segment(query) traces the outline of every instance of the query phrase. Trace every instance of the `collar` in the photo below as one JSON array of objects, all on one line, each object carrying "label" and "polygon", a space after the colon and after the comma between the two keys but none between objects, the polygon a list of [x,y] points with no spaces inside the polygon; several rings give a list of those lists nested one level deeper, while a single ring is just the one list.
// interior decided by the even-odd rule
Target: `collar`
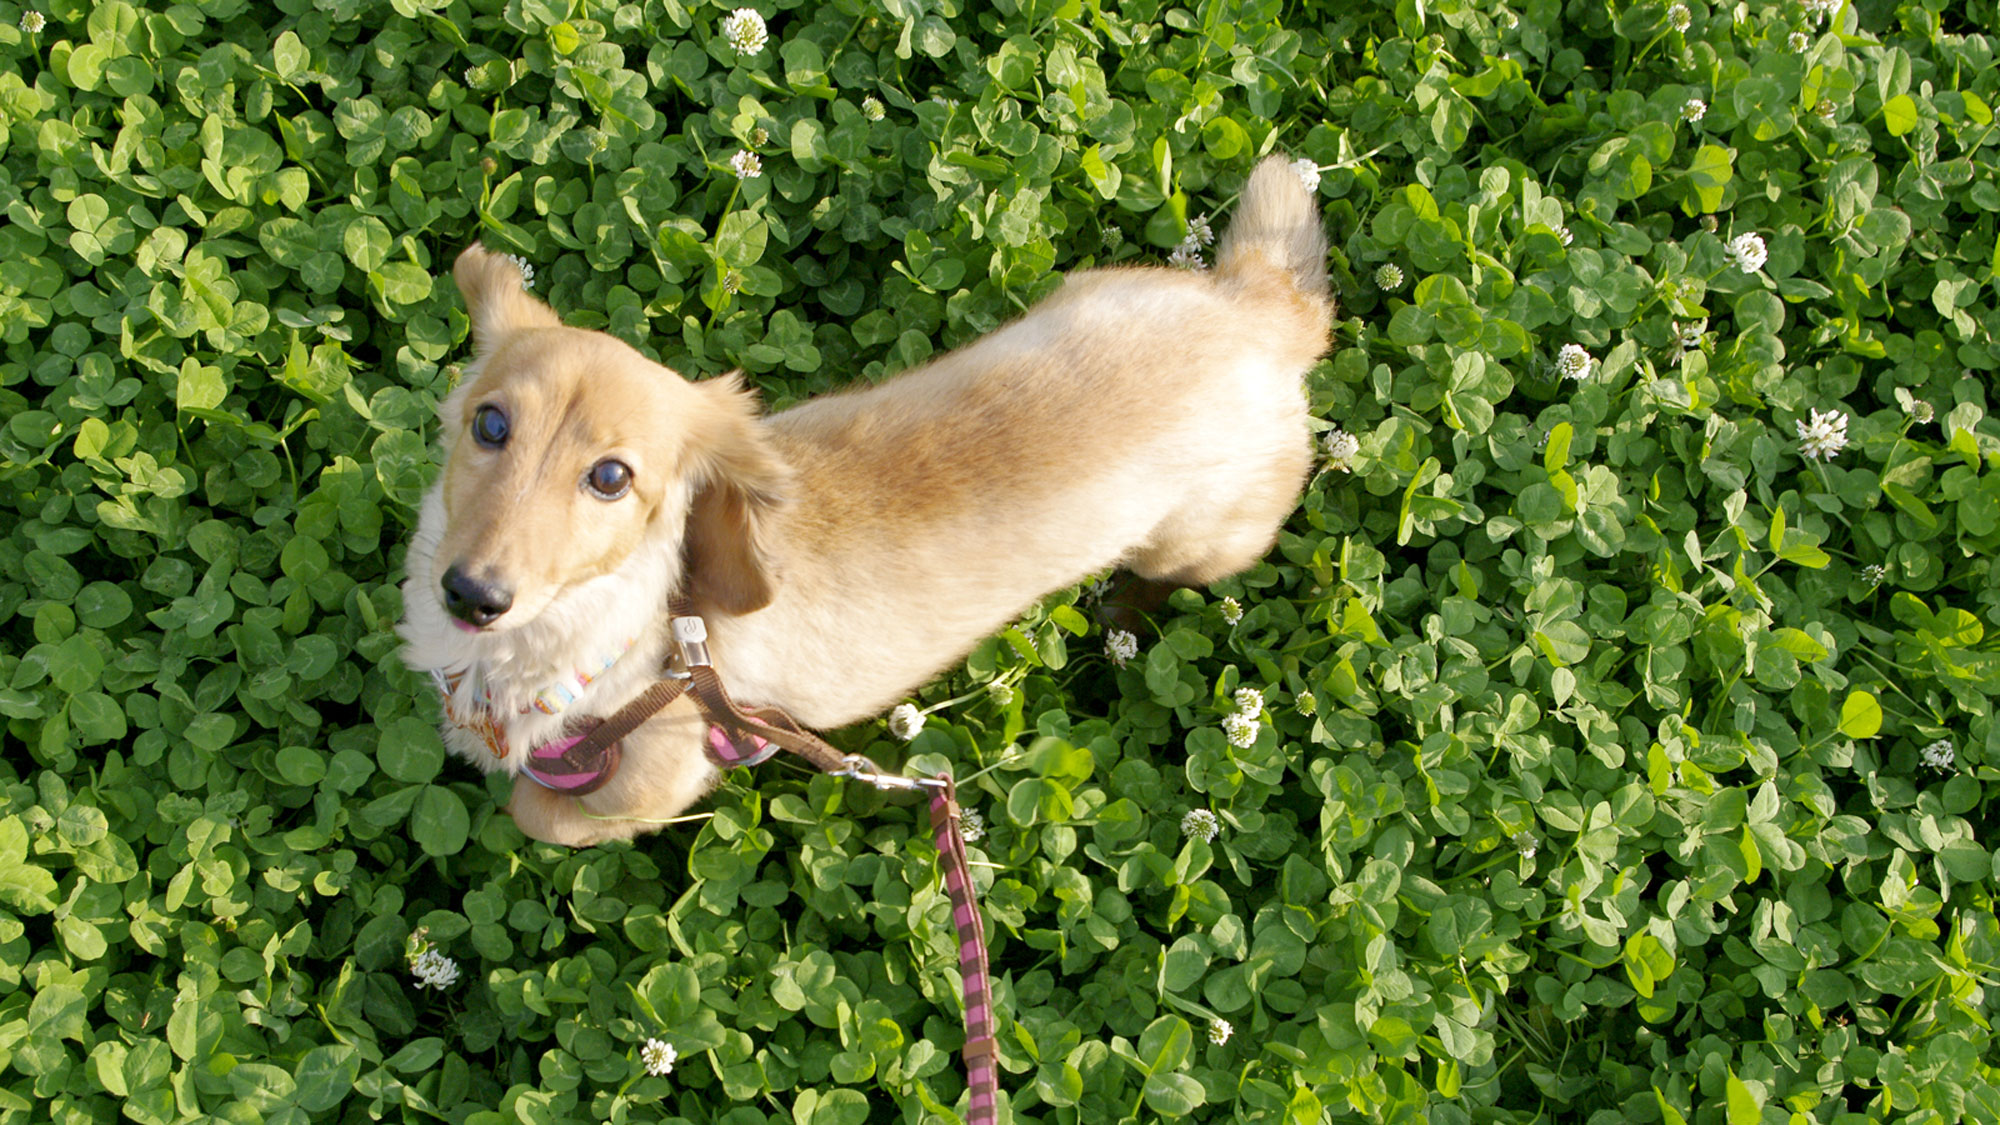
[{"label": "collar", "polygon": [[[452,725],[475,732],[496,758],[508,758],[509,748],[504,727],[493,705],[493,692],[484,682],[476,682],[463,706],[459,702],[460,692],[467,678],[475,674],[470,668],[451,671],[433,668],[430,673],[442,697],[446,721]],[[544,686],[525,704],[516,709],[516,714],[527,714],[533,711],[552,716],[560,713],[576,702],[592,683],[610,670],[636,644],[635,634],[625,636],[616,648],[595,663],[574,670],[568,675]],[[562,738],[534,750],[563,743]]]}]

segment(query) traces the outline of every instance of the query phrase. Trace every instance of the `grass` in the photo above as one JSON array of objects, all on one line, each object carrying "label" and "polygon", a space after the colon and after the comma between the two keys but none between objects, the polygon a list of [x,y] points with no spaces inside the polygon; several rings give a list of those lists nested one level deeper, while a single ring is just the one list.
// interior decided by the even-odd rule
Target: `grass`
[{"label": "grass", "polygon": [[[431,693],[395,659],[401,546],[433,464],[431,412],[465,356],[466,322],[444,269],[475,237],[533,264],[538,294],[693,376],[742,367],[773,407],[901,369],[991,330],[1083,266],[1166,261],[1202,217],[1218,224],[1257,156],[1282,150],[1316,167],[1343,320],[1309,387],[1329,455],[1267,562],[1211,590],[1182,592],[1127,659],[1112,660],[1088,590],[1056,594],[914,701],[930,714],[907,747],[872,725],[837,734],[850,749],[955,769],[988,830],[974,846],[999,988],[1002,1077],[1015,1121],[1992,1121],[1996,731],[2000,433],[1988,415],[1999,203],[1993,3],[1683,4],[893,3],[766,4],[764,44],[730,43],[722,7],[539,1],[65,3],[0,11],[0,501],[11,509],[0,558],[0,1121],[630,1121],[818,1125],[957,1120],[959,1019],[948,907],[915,805],[783,768],[730,782],[699,817],[632,846],[565,852],[527,843],[495,805],[504,794],[442,754]],[[651,1039],[678,1053],[664,1076],[641,1061]]]}]

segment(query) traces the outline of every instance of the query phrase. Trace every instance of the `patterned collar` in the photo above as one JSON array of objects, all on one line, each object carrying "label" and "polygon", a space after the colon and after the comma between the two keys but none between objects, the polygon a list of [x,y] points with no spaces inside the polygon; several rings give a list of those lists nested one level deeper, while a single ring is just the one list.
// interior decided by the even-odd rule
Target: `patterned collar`
[{"label": "patterned collar", "polygon": [[[463,710],[458,701],[459,690],[471,673],[469,669],[454,671],[431,669],[431,676],[441,695],[447,722],[477,734],[496,758],[504,759],[510,754],[505,730],[494,708],[492,691],[485,684],[477,684]],[[541,689],[524,705],[516,709],[519,715],[534,711],[553,716],[560,713],[576,702],[590,685],[610,670],[636,643],[637,635],[629,635],[593,668],[578,669]]]}]

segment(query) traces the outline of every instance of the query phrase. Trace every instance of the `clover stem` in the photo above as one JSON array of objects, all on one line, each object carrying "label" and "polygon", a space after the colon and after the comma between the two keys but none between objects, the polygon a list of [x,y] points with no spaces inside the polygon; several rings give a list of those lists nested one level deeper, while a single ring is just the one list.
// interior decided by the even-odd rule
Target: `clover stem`
[{"label": "clover stem", "polygon": [[1631,59],[1627,66],[1628,72],[1637,68],[1657,45],[1665,39],[1670,32],[1662,31],[1642,47],[1638,54]]}]

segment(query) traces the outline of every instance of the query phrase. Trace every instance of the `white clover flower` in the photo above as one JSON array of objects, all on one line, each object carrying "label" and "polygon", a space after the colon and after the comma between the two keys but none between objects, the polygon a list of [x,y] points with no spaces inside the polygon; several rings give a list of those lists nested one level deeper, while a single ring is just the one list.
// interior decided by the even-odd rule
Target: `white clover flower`
[{"label": "white clover flower", "polygon": [[743,276],[740,271],[730,269],[722,275],[721,286],[724,292],[732,295],[739,294],[742,288]]},{"label": "white clover flower", "polygon": [[1677,334],[1680,346],[1684,350],[1698,349],[1701,345],[1708,326],[1708,320],[1703,318],[1694,322],[1684,325],[1674,321],[1674,327]]},{"label": "white clover flower", "polygon": [[1233,1033],[1233,1027],[1228,1020],[1218,1017],[1210,1021],[1207,1031],[1207,1037],[1212,1044],[1218,1046],[1225,1045]]},{"label": "white clover flower", "polygon": [[1187,238],[1199,246],[1205,247],[1214,244],[1215,236],[1207,213],[1190,218],[1187,223],[1188,232]]},{"label": "white clover flower", "polygon": [[410,969],[420,989],[428,987],[442,990],[457,982],[460,972],[457,963],[451,958],[441,953],[427,943],[423,951],[410,961]]},{"label": "white clover flower", "polygon": [[1205,271],[1208,267],[1201,254],[1200,248],[1191,235],[1171,252],[1168,258],[1168,263],[1172,268],[1196,271]]},{"label": "white clover flower", "polygon": [[990,701],[997,707],[1006,708],[1014,702],[1016,694],[1012,686],[1005,682],[996,680],[988,684],[986,690]]},{"label": "white clover flower", "polygon": [[1323,444],[1330,466],[1345,471],[1351,471],[1353,459],[1358,455],[1359,449],[1358,437],[1342,429],[1336,428],[1327,432],[1323,440]]},{"label": "white clover flower", "polygon": [[760,147],[767,145],[770,139],[768,130],[760,126],[753,129],[750,139],[753,146]]},{"label": "white clover flower", "polygon": [[1836,115],[1837,105],[1829,98],[1821,98],[1816,102],[1813,112],[1824,124],[1832,124]]},{"label": "white clover flower", "polygon": [[1122,629],[1112,629],[1107,632],[1105,641],[1107,655],[1115,665],[1122,667],[1137,655],[1138,645],[1136,636],[1130,632]]},{"label": "white clover flower", "polygon": [[1922,748],[1921,755],[1924,766],[1943,772],[1952,772],[1954,764],[1955,745],[1948,739],[1939,739]]},{"label": "white clover flower", "polygon": [[730,45],[739,55],[750,56],[759,53],[767,43],[768,37],[766,24],[760,13],[751,8],[738,8],[724,18],[721,25],[723,34]]},{"label": "white clover flower", "polygon": [[1794,31],[1788,38],[1788,46],[1791,52],[1797,54],[1804,54],[1809,46],[1809,37],[1802,31]]},{"label": "white clover flower", "polygon": [[1289,165],[1291,171],[1297,176],[1308,193],[1316,193],[1322,181],[1322,174],[1316,162],[1308,158],[1298,158]]},{"label": "white clover flower", "polygon": [[1374,274],[1374,281],[1378,289],[1387,292],[1393,291],[1401,287],[1405,280],[1403,272],[1398,265],[1391,263],[1385,263],[1377,268]]},{"label": "white clover flower", "polygon": [[908,703],[897,704],[892,710],[887,721],[889,733],[895,738],[905,741],[913,740],[922,730],[926,721],[926,716],[913,705]]},{"label": "white clover flower", "polygon": [[744,150],[736,153],[730,160],[730,166],[738,178],[746,180],[762,176],[761,159],[754,153]]},{"label": "white clover flower", "polygon": [[1822,22],[1838,10],[1842,0],[1804,0],[1803,6],[1807,14]]},{"label": "white clover flower", "polygon": [[1235,597],[1225,596],[1219,604],[1219,613],[1227,625],[1234,626],[1241,621],[1243,614],[1243,608]]},{"label": "white clover flower", "polygon": [[462,75],[464,85],[470,88],[478,88],[481,83],[481,72],[477,66],[467,66]]},{"label": "white clover flower", "polygon": [[1707,104],[1701,98],[1691,97],[1685,101],[1680,114],[1682,121],[1689,123],[1697,123],[1702,120],[1707,111]]},{"label": "white clover flower", "polygon": [[1812,410],[1809,422],[1802,420],[1796,423],[1801,455],[1808,459],[1829,460],[1848,443],[1847,431],[1848,417],[1844,412]]},{"label": "white clover flower", "polygon": [[1532,859],[1536,856],[1538,849],[1538,843],[1532,834],[1525,830],[1514,835],[1511,839],[1524,859]]},{"label": "white clover flower", "polygon": [[884,119],[886,111],[884,103],[878,98],[873,95],[863,97],[860,107],[863,116],[870,121],[880,121]]},{"label": "white clover flower", "polygon": [[1253,719],[1263,711],[1264,699],[1262,692],[1255,688],[1243,687],[1234,692],[1234,703],[1239,713]]},{"label": "white clover flower", "polygon": [[986,835],[987,827],[983,816],[978,810],[966,808],[961,811],[959,826],[959,832],[962,842],[969,844],[977,843]]},{"label": "white clover flower", "polygon": [[1186,813],[1181,822],[1181,830],[1184,836],[1191,839],[1197,838],[1205,842],[1211,842],[1218,833],[1220,828],[1219,818],[1210,810],[1203,808],[1196,808]]},{"label": "white clover flower", "polygon": [[516,266],[521,276],[521,282],[523,289],[532,289],[534,284],[535,272],[533,265],[520,255],[509,254],[504,256]]},{"label": "white clover flower", "polygon": [[655,1038],[648,1038],[640,1052],[641,1061],[649,1075],[659,1077],[669,1074],[678,1058],[678,1051],[671,1043]]},{"label": "white clover flower", "polygon": [[24,12],[20,19],[19,26],[20,30],[29,34],[36,34],[42,31],[46,25],[45,15],[38,11],[30,10]]},{"label": "white clover flower", "polygon": [[1725,247],[1725,253],[1731,262],[1744,273],[1754,273],[1763,267],[1768,257],[1766,244],[1760,236],[1752,232],[1747,232],[1733,238]]},{"label": "white clover flower", "polygon": [[1309,691],[1304,691],[1295,697],[1294,704],[1294,710],[1302,716],[1310,717],[1316,714],[1317,707],[1316,696]]},{"label": "white clover flower", "polygon": [[1122,230],[1115,226],[1108,226],[1103,231],[1101,237],[1103,248],[1108,251],[1116,250],[1122,244],[1124,237]]},{"label": "white clover flower", "polygon": [[1685,4],[1677,3],[1669,8],[1667,15],[1669,25],[1677,32],[1684,33],[1690,29],[1692,21],[1690,9]]},{"label": "white clover flower", "polygon": [[1872,586],[1878,586],[1886,580],[1887,574],[1886,567],[1881,564],[1872,564],[1864,567],[1862,574],[1864,579]]},{"label": "white clover flower", "polygon": [[1919,424],[1930,423],[1934,418],[1934,408],[1930,402],[1910,396],[1906,390],[1898,388],[1897,395],[1904,413]]},{"label": "white clover flower", "polygon": [[1555,232],[1561,243],[1565,247],[1572,245],[1574,237],[1572,232],[1566,225],[1557,227]]},{"label": "white clover flower", "polygon": [[1259,726],[1256,716],[1244,714],[1239,712],[1225,717],[1222,722],[1222,728],[1231,746],[1241,749],[1248,748],[1254,744],[1258,734]]},{"label": "white clover flower", "polygon": [[1589,379],[1595,364],[1594,359],[1587,350],[1579,345],[1572,343],[1563,345],[1558,354],[1555,364],[1555,370],[1560,377],[1578,381]]}]

